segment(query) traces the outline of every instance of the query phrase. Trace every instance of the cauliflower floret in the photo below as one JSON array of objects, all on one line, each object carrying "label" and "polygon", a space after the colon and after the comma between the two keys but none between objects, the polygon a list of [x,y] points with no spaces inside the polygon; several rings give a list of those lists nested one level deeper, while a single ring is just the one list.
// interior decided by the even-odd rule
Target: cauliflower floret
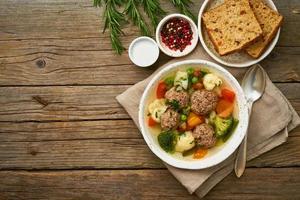
[{"label": "cauliflower floret", "polygon": [[186,90],[188,87],[188,76],[187,72],[180,71],[179,70],[176,74],[174,81],[174,86],[179,86]]},{"label": "cauliflower floret", "polygon": [[178,139],[175,147],[175,151],[179,152],[183,152],[188,150],[194,147],[195,145],[194,138],[191,131],[188,131],[178,136]]},{"label": "cauliflower floret", "polygon": [[165,99],[157,99],[155,100],[151,103],[149,104],[148,109],[148,110],[150,114],[152,119],[157,122],[160,123],[160,119],[162,114],[166,111],[168,107],[167,106],[165,103]]},{"label": "cauliflower floret", "polygon": [[206,90],[213,90],[215,86],[220,86],[222,84],[222,80],[216,75],[211,73],[207,74],[206,74],[203,79],[203,84]]}]

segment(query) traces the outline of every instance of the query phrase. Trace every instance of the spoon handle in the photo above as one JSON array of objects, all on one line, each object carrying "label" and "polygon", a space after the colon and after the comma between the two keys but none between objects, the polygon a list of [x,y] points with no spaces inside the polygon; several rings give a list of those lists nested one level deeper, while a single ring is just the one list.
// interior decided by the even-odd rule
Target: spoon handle
[{"label": "spoon handle", "polygon": [[246,156],[247,140],[247,135],[246,135],[241,144],[239,148],[237,156],[235,162],[235,173],[238,178],[240,178],[244,172],[246,164]]},{"label": "spoon handle", "polygon": [[[237,156],[236,157],[235,164],[234,168],[236,176],[239,178],[243,175],[246,165],[247,149],[247,140],[248,130],[249,126],[248,125],[247,130],[245,136],[238,150]],[[249,102],[248,106],[249,112],[249,122],[250,120],[251,113],[252,107],[253,102]]]}]

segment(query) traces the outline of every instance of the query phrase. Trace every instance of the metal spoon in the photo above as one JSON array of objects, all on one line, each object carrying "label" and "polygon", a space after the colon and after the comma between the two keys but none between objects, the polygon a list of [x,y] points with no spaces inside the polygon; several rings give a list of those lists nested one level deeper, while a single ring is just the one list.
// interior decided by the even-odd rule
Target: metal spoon
[{"label": "metal spoon", "polygon": [[[253,103],[259,99],[262,95],[264,93],[266,82],[266,77],[265,72],[262,67],[258,66],[260,65],[255,65],[247,71],[242,81],[242,85],[241,85],[244,91],[248,105],[249,115],[249,119],[250,121],[250,117]],[[245,169],[246,161],[246,156],[247,140],[248,128],[244,139],[239,148],[237,156],[235,162],[235,173],[237,177],[241,177]]]}]

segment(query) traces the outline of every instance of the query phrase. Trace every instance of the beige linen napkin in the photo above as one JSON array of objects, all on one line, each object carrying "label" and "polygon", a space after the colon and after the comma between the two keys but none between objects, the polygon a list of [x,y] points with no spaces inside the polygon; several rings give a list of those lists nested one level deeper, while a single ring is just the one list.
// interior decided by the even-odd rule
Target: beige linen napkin
[{"label": "beige linen napkin", "polygon": [[[248,160],[252,159],[264,153],[285,142],[288,136],[288,132],[290,131],[300,124],[300,118],[289,102],[267,77],[267,82],[265,92],[261,99],[254,104],[249,127],[247,159]],[[201,198],[207,194],[210,189],[211,189],[224,178],[233,170],[233,166],[235,155],[235,153],[221,163],[213,167],[200,170],[188,170],[175,168],[166,164],[167,168],[190,193],[196,193],[197,196]],[[192,59],[203,59],[215,62],[205,53],[203,49],[199,47],[191,54],[185,57],[173,59],[157,70],[149,77],[131,87],[117,97],[118,102],[122,105],[132,118],[138,127],[138,110],[139,102],[145,87],[151,79],[154,74],[164,67],[172,63],[183,60]],[[224,67],[228,70],[240,81],[247,69],[241,68],[230,68]]]}]

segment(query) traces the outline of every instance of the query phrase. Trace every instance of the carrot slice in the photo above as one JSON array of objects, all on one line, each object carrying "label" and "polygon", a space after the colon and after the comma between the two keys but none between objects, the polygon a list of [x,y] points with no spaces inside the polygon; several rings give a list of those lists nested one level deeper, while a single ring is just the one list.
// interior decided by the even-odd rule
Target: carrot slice
[{"label": "carrot slice", "polygon": [[229,100],[221,99],[218,103],[216,109],[217,114],[221,117],[225,118],[228,117],[232,114],[234,107],[234,106],[233,102],[227,101]]},{"label": "carrot slice", "polygon": [[156,121],[151,118],[153,117],[149,117],[148,120],[148,126],[151,127],[155,126],[157,123]]},{"label": "carrot slice", "polygon": [[206,149],[200,148],[196,150],[193,156],[194,159],[201,159],[202,158],[207,154],[208,150]]},{"label": "carrot slice", "polygon": [[193,128],[198,125],[202,123],[204,123],[205,119],[204,121],[204,117],[194,114],[196,113],[190,112],[189,117],[188,115],[187,123],[188,127],[192,129]]}]

